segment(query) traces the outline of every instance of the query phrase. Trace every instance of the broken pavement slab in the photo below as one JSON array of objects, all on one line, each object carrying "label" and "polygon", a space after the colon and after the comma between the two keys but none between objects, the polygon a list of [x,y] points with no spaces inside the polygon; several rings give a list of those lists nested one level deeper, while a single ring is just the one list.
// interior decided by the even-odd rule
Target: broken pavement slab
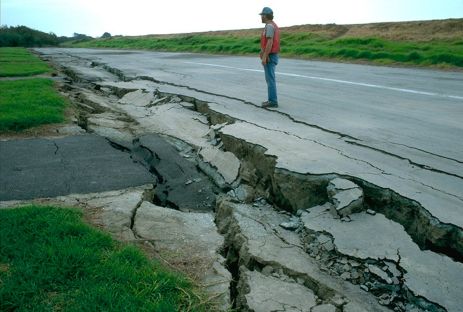
[{"label": "broken pavement slab", "polygon": [[100,193],[78,194],[73,194],[52,199],[52,201],[60,204],[58,205],[83,207],[85,209],[97,209],[98,211],[94,216],[92,221],[102,226],[117,239],[125,241],[136,240],[132,230],[133,224],[133,219],[139,206],[146,200],[153,198],[153,185],[148,184],[143,186],[119,190]]},{"label": "broken pavement slab", "polygon": [[[241,266],[240,277],[238,287],[241,291],[237,301],[237,308],[241,311],[268,312],[269,311],[288,311],[311,312],[313,307],[317,306],[316,297],[311,290],[294,282],[286,282],[274,277],[264,275],[256,271],[250,271]],[[250,290],[246,293],[245,289]]]},{"label": "broken pavement slab", "polygon": [[222,188],[229,187],[235,182],[238,177],[240,166],[240,161],[233,153],[229,152],[224,152],[215,147],[204,147],[199,153],[201,159],[204,164],[200,164],[200,167],[205,171],[211,171],[207,168],[202,168],[208,165],[212,167],[212,168],[212,172],[216,172],[220,175],[213,178],[218,186]]},{"label": "broken pavement slab", "polygon": [[[180,99],[174,96],[165,96],[159,93],[156,86],[151,85],[150,87],[162,99],[175,101],[160,104],[154,107],[148,105],[154,97],[152,92],[141,90],[130,92],[117,101],[110,101],[107,97],[94,94],[90,96],[83,92],[81,96],[86,97],[97,106],[110,108],[118,112],[124,112],[138,124],[131,124],[131,128],[127,127],[122,122],[117,120],[117,114],[108,112],[101,114],[93,115],[88,118],[88,128],[92,131],[117,141],[126,141],[132,135],[121,133],[121,129],[129,130],[138,133],[155,132],[184,141],[199,150],[199,156],[203,161],[198,164],[203,171],[207,172],[220,188],[230,187],[237,178],[240,164],[238,159],[231,153],[211,145],[208,138],[208,133],[214,133],[226,124],[213,125],[209,128],[207,120],[203,115],[185,108]],[[113,125],[113,129],[108,129],[109,125]],[[111,83],[112,87],[119,84]],[[132,88],[138,84],[132,83]],[[141,82],[141,86],[148,87]],[[125,81],[122,85],[128,85]]]},{"label": "broken pavement slab", "polygon": [[197,147],[202,147],[209,146],[206,136],[209,130],[209,126],[203,122],[204,116],[189,109],[185,109],[180,103],[169,103],[156,106],[150,108],[125,105],[116,105],[116,107],[121,109],[127,114],[139,122],[140,131],[151,133],[156,133],[171,136]]},{"label": "broken pavement slab", "polygon": [[[426,250],[420,250],[405,231],[402,225],[388,219],[381,214],[371,215],[363,212],[350,215],[351,222],[347,223],[333,217],[329,211],[329,207],[325,205],[310,208],[310,213],[303,213],[301,219],[307,231],[312,232],[328,233],[332,236],[337,250],[340,254],[345,255],[357,260],[367,261],[369,259],[380,261],[388,260],[394,263],[405,273],[398,278],[403,279],[403,285],[416,296],[422,297],[443,307],[450,312],[458,312],[463,305],[463,299],[461,295],[463,291],[463,264],[455,261],[446,256]],[[386,283],[392,283],[392,276],[390,276],[380,268],[369,266],[369,270]]]},{"label": "broken pavement slab", "polygon": [[94,114],[87,118],[85,128],[90,132],[109,139],[113,141],[126,142],[130,142],[135,138],[130,128],[134,127],[130,123],[123,119],[122,115],[111,112],[107,112],[99,114]]},{"label": "broken pavement slab", "polygon": [[[356,151],[351,147],[341,142],[339,147],[331,146],[333,138],[327,138],[328,144],[312,139],[301,137],[299,133],[290,133],[261,127],[245,122],[236,122],[221,129],[221,133],[231,138],[264,148],[266,155],[276,158],[276,169],[282,169],[290,172],[315,175],[326,175],[333,174],[354,177],[367,181],[381,188],[393,190],[405,197],[416,201],[441,221],[463,227],[463,214],[461,214],[461,207],[463,195],[463,180],[454,177],[429,171],[419,171],[421,182],[413,178],[418,173],[415,167],[410,167],[404,161],[379,153],[375,154],[366,148],[360,148]],[[358,156],[354,157],[345,153],[362,153],[365,157],[367,153],[372,154],[364,160]],[[444,191],[447,185],[451,186],[452,193]],[[442,209],[438,202],[445,203],[445,209]],[[456,185],[461,185],[460,191],[456,189]]]},{"label": "broken pavement slab", "polygon": [[226,310],[230,305],[230,296],[229,287],[231,280],[231,273],[224,268],[224,259],[218,253],[223,244],[223,238],[217,231],[212,214],[204,213],[186,213],[154,205],[148,202],[143,202],[137,211],[134,222],[134,230],[137,237],[148,240],[152,243],[155,249],[159,252],[168,250],[172,253],[169,258],[174,261],[183,261],[192,266],[191,270],[199,272],[199,278],[203,283],[210,295],[219,298],[220,306]]},{"label": "broken pavement slab", "polygon": [[130,92],[126,94],[120,99],[119,98],[119,103],[129,105],[140,106],[144,107],[148,106],[153,103],[156,99],[153,93],[145,90],[135,90],[137,91]]},{"label": "broken pavement slab", "polygon": [[137,211],[134,223],[134,230],[139,237],[152,240],[156,248],[166,248],[171,249],[180,253],[185,253],[192,256],[196,254],[201,257],[209,258],[214,255],[221,247],[223,243],[223,237],[218,234],[214,222],[214,218],[212,214],[195,212],[187,213],[164,207],[157,206],[148,202],[143,202]]}]

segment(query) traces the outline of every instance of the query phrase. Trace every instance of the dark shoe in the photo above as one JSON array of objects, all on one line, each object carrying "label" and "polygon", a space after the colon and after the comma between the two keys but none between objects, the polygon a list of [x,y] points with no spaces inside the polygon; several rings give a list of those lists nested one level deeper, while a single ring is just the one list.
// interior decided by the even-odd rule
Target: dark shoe
[{"label": "dark shoe", "polygon": [[262,103],[261,107],[266,108],[275,108],[279,106],[277,105],[279,104],[268,101],[266,101]]}]

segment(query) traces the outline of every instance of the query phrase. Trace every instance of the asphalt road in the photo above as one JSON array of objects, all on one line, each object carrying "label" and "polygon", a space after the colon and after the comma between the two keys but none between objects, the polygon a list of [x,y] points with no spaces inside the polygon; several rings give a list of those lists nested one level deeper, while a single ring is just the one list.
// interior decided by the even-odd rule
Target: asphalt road
[{"label": "asphalt road", "polygon": [[[387,152],[417,164],[463,178],[463,145],[460,140],[463,135],[463,73],[420,69],[397,68],[285,59],[281,59],[277,69],[277,81],[280,106],[277,111],[285,113],[295,120],[352,138],[353,142]],[[266,99],[266,88],[263,71],[258,58],[246,57],[216,56],[197,54],[79,49],[68,49],[61,52],[103,63],[120,70],[128,77],[148,76],[160,81],[238,99],[257,104]]]}]

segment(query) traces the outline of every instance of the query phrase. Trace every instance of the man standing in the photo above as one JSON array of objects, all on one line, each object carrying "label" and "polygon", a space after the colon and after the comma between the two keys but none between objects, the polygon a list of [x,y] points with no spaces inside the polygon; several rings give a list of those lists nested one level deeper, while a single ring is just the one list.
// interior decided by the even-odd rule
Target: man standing
[{"label": "man standing", "polygon": [[260,57],[264,68],[268,91],[268,100],[262,103],[262,107],[278,107],[278,104],[275,75],[275,68],[278,63],[279,58],[278,54],[280,50],[280,34],[278,26],[273,21],[273,13],[272,9],[268,7],[264,7],[261,13],[260,13],[262,21],[265,25],[264,29],[261,36],[261,48]]}]

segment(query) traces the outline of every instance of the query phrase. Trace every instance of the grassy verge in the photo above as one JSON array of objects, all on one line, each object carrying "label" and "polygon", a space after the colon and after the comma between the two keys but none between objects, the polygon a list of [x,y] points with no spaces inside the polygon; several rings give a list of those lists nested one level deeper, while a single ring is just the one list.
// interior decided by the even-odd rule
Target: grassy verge
[{"label": "grassy verge", "polygon": [[23,48],[0,48],[0,77],[28,76],[40,74],[50,72],[51,70],[49,66],[27,50]]},{"label": "grassy verge", "polygon": [[150,261],[134,246],[122,246],[107,235],[83,223],[81,212],[77,210],[48,207],[29,206],[20,208],[0,210],[0,311],[210,311],[208,307],[203,306],[192,285],[184,278],[165,269],[158,263]]},{"label": "grassy verge", "polygon": [[[399,41],[387,40],[375,37],[357,38],[330,38],[307,32],[282,34],[281,39],[282,50],[280,55],[288,57],[333,59],[338,60],[360,60],[380,64],[402,64],[418,66],[463,67],[463,40],[437,40],[425,42]],[[186,52],[221,53],[230,54],[257,54],[260,49],[258,36],[208,35],[197,35],[177,36],[164,38],[160,37],[116,37],[105,39],[98,39],[82,42],[74,43],[73,46],[80,47],[91,47],[158,50],[163,51]]]},{"label": "grassy verge", "polygon": [[143,49],[167,51],[182,52],[195,52],[218,53],[243,54],[259,53],[259,40],[251,37],[242,37],[238,38],[231,36],[213,36],[191,35],[189,36],[182,36],[169,38],[137,37],[117,37],[106,39],[96,39],[73,44],[73,46],[82,47],[122,48],[133,49]]},{"label": "grassy verge", "polygon": [[287,47],[285,53],[298,56],[332,58],[344,60],[363,60],[385,64],[399,63],[411,65],[420,65],[424,66],[435,65],[463,67],[463,41],[444,41],[422,42],[393,41],[376,38],[347,38],[328,40],[318,37],[297,34],[293,35],[283,36],[282,45]]},{"label": "grassy verge", "polygon": [[58,123],[64,121],[64,112],[66,105],[65,99],[58,94],[54,88],[52,80],[43,78],[34,78],[32,79],[5,81],[0,81],[0,131],[19,131],[28,128],[44,124],[53,123]]}]

